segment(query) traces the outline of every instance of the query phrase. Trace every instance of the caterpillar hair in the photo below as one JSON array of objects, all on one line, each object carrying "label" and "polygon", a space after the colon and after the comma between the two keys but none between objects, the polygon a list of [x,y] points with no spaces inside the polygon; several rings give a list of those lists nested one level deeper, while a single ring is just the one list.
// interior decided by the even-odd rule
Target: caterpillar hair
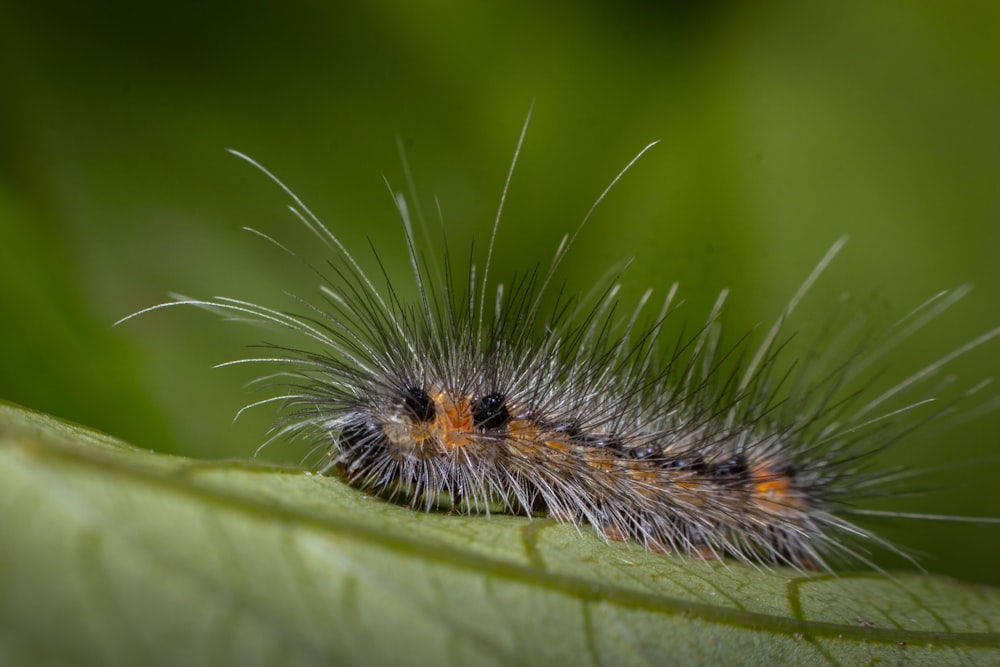
[{"label": "caterpillar hair", "polygon": [[819,333],[809,355],[794,357],[787,320],[845,243],[838,239],[808,275],[771,328],[727,342],[720,322],[728,293],[721,293],[705,322],[693,333],[676,333],[677,283],[627,304],[619,296],[619,270],[579,294],[558,284],[558,271],[578,234],[608,191],[650,146],[644,147],[612,181],[576,229],[565,235],[550,260],[502,285],[494,279],[494,248],[511,179],[528,128],[524,122],[486,249],[465,273],[455,270],[448,247],[436,251],[419,243],[405,198],[394,192],[417,298],[411,301],[388,278],[376,251],[377,272],[371,272],[285,184],[250,157],[231,151],[264,173],[291,198],[290,210],[331,252],[317,299],[295,298],[297,314],[227,297],[176,300],[139,311],[126,319],[167,306],[190,305],[291,330],[302,338],[301,349],[272,345],[269,354],[225,363],[278,365],[266,378],[276,393],[243,409],[277,402],[282,414],[268,439],[306,438],[324,453],[317,469],[362,490],[425,511],[441,507],[455,512],[541,514],[595,529],[609,538],[636,541],[651,550],[710,559],[731,558],[760,565],[829,570],[844,562],[874,567],[872,547],[898,549],[855,520],[881,513],[857,506],[863,499],[897,493],[907,472],[873,468],[873,455],[951,411],[954,401],[937,401],[943,369],[956,358],[1000,335],[1000,326],[981,334],[885,390],[871,389],[880,357],[960,300],[968,288],[938,293],[884,332],[867,332],[840,309]]}]

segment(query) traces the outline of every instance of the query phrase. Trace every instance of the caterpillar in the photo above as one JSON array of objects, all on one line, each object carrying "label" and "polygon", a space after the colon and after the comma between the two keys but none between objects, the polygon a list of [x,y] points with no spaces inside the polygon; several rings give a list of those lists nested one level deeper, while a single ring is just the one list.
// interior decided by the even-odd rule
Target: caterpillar
[{"label": "caterpillar", "polygon": [[[228,297],[176,300],[141,310],[121,321],[167,306],[192,305],[290,330],[304,338],[304,348],[273,345],[269,354],[221,364],[263,363],[280,367],[267,377],[278,393],[243,409],[279,402],[282,414],[267,442],[282,438],[306,438],[324,453],[318,469],[364,491],[426,512],[441,507],[453,512],[542,514],[579,525],[588,524],[610,539],[637,541],[650,550],[709,559],[730,558],[759,565],[829,570],[842,561],[876,567],[868,555],[873,547],[900,549],[857,523],[859,499],[894,493],[900,471],[870,469],[872,455],[948,412],[951,404],[936,405],[934,379],[950,361],[1000,335],[1000,326],[982,334],[880,393],[869,397],[865,379],[876,359],[964,296],[965,288],[935,295],[888,331],[863,335],[833,316],[812,347],[843,353],[791,358],[786,320],[845,243],[838,239],[795,293],[776,322],[757,341],[751,333],[725,344],[720,319],[728,293],[721,293],[705,322],[692,333],[669,334],[679,302],[676,282],[655,303],[652,288],[631,305],[620,300],[619,271],[597,281],[589,292],[576,294],[557,284],[557,272],[579,232],[611,188],[653,144],[642,149],[613,179],[575,230],[563,237],[551,260],[505,284],[493,280],[493,253],[508,190],[529,123],[524,122],[480,271],[473,260],[466,275],[455,275],[448,247],[439,256],[421,250],[404,195],[394,192],[417,298],[407,301],[383,271],[371,273],[289,187],[249,156],[231,151],[267,176],[291,198],[290,210],[332,253],[317,302],[295,297],[298,314]],[[291,250],[262,232],[251,230],[291,254]]]}]

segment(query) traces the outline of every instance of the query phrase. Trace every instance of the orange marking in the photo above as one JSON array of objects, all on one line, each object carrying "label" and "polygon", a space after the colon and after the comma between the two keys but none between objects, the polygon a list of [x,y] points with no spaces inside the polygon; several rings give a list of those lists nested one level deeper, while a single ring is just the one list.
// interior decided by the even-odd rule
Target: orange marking
[{"label": "orange marking", "polygon": [[755,483],[753,487],[754,499],[759,503],[759,509],[771,513],[787,516],[797,515],[808,506],[808,501],[801,492],[794,487],[792,478],[787,474],[765,467],[753,471],[752,476]]},{"label": "orange marking", "polygon": [[473,428],[472,414],[469,400],[465,398],[455,399],[444,391],[437,391],[432,394],[436,409],[435,411],[434,428],[436,432],[436,442],[445,451],[468,446],[472,440],[470,436]]},{"label": "orange marking", "polygon": [[792,489],[789,476],[781,475],[766,468],[753,471],[753,478],[756,482],[754,486],[754,492],[756,496],[769,500],[775,500],[789,496]]},{"label": "orange marking", "polygon": [[583,452],[586,461],[592,468],[606,472],[611,472],[617,469],[615,457],[609,452],[602,449],[594,449]]},{"label": "orange marking", "polygon": [[530,420],[520,419],[512,419],[508,425],[508,431],[511,437],[519,439],[529,439],[533,440],[538,437],[539,431]]}]

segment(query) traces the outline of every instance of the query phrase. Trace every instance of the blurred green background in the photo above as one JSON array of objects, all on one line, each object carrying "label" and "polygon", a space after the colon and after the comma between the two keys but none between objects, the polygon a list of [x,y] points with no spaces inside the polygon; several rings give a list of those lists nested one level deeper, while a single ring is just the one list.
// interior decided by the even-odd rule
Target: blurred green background
[{"label": "blurred green background", "polygon": [[[110,328],[118,318],[177,293],[193,296],[229,295],[283,307],[283,289],[308,295],[316,279],[299,264],[238,228],[247,224],[305,248],[311,243],[286,210],[282,192],[222,149],[237,147],[279,174],[371,267],[366,238],[371,238],[401,282],[407,278],[398,219],[383,179],[406,189],[396,138],[406,146],[422,208],[433,223],[439,202],[452,246],[463,250],[474,235],[484,244],[521,124],[533,99],[536,109],[510,193],[495,260],[505,274],[548,260],[561,234],[575,226],[616,172],[648,141],[662,140],[610,194],[579,239],[564,276],[582,290],[615,262],[635,257],[626,277],[628,295],[680,280],[691,320],[701,320],[720,288],[733,288],[727,323],[738,331],[774,317],[835,238],[847,233],[852,240],[811,296],[801,316],[820,315],[841,292],[850,291],[877,321],[889,323],[938,290],[973,281],[974,293],[889,360],[888,383],[1000,323],[1000,39],[1000,4],[993,2],[683,2],[610,4],[502,2],[239,3],[5,2],[0,16],[0,397],[103,430],[143,447],[198,457],[247,457],[258,447],[274,414],[260,409],[231,424],[235,411],[255,396],[242,388],[254,369],[211,370],[211,365],[247,354],[246,345],[273,337],[264,330],[224,323],[203,312],[171,310]],[[1000,516],[996,481],[1000,414],[983,410],[892,450],[885,458],[932,471],[929,484],[941,492],[895,503],[902,510]],[[929,570],[999,584],[997,527],[902,521],[879,530],[922,553]],[[994,342],[952,366],[962,388],[1000,372],[1000,344]],[[263,454],[295,462],[303,450],[277,443]]]}]

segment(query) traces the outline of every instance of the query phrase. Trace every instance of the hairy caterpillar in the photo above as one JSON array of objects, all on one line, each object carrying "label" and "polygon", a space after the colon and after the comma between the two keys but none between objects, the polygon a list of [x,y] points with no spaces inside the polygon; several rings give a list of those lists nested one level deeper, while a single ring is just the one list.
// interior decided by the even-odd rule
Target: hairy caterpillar
[{"label": "hairy caterpillar", "polygon": [[407,303],[383,275],[370,273],[288,187],[252,159],[234,152],[267,175],[293,199],[292,212],[333,252],[319,304],[298,298],[299,315],[225,297],[204,300],[182,299],[143,310],[129,317],[172,305],[194,305],[283,327],[303,335],[311,349],[274,348],[273,354],[229,363],[276,363],[283,369],[270,377],[280,393],[246,407],[279,402],[285,411],[272,437],[306,437],[328,453],[319,471],[338,474],[353,486],[426,511],[443,502],[453,511],[544,513],[563,521],[589,524],[610,538],[636,540],[651,550],[829,570],[836,561],[869,562],[870,545],[893,546],[849,520],[859,498],[893,492],[897,472],[868,470],[869,455],[948,410],[934,403],[933,379],[947,363],[1000,334],[1000,326],[983,334],[873,397],[864,394],[864,378],[875,359],[960,299],[965,290],[935,295],[888,332],[863,336],[833,317],[815,345],[845,351],[842,359],[787,359],[785,321],[843,244],[838,240],[797,291],[776,323],[756,342],[750,334],[731,344],[723,343],[719,319],[727,294],[721,294],[706,322],[692,334],[666,334],[678,301],[675,283],[654,307],[650,289],[633,306],[620,303],[615,280],[601,280],[589,294],[569,295],[555,283],[556,272],[591,212],[649,145],[616,176],[575,231],[565,237],[549,263],[505,285],[492,282],[492,254],[508,187],[528,123],[521,133],[480,273],[473,261],[467,276],[454,275],[447,249],[439,259],[421,253],[404,197],[395,193],[418,299]]}]

